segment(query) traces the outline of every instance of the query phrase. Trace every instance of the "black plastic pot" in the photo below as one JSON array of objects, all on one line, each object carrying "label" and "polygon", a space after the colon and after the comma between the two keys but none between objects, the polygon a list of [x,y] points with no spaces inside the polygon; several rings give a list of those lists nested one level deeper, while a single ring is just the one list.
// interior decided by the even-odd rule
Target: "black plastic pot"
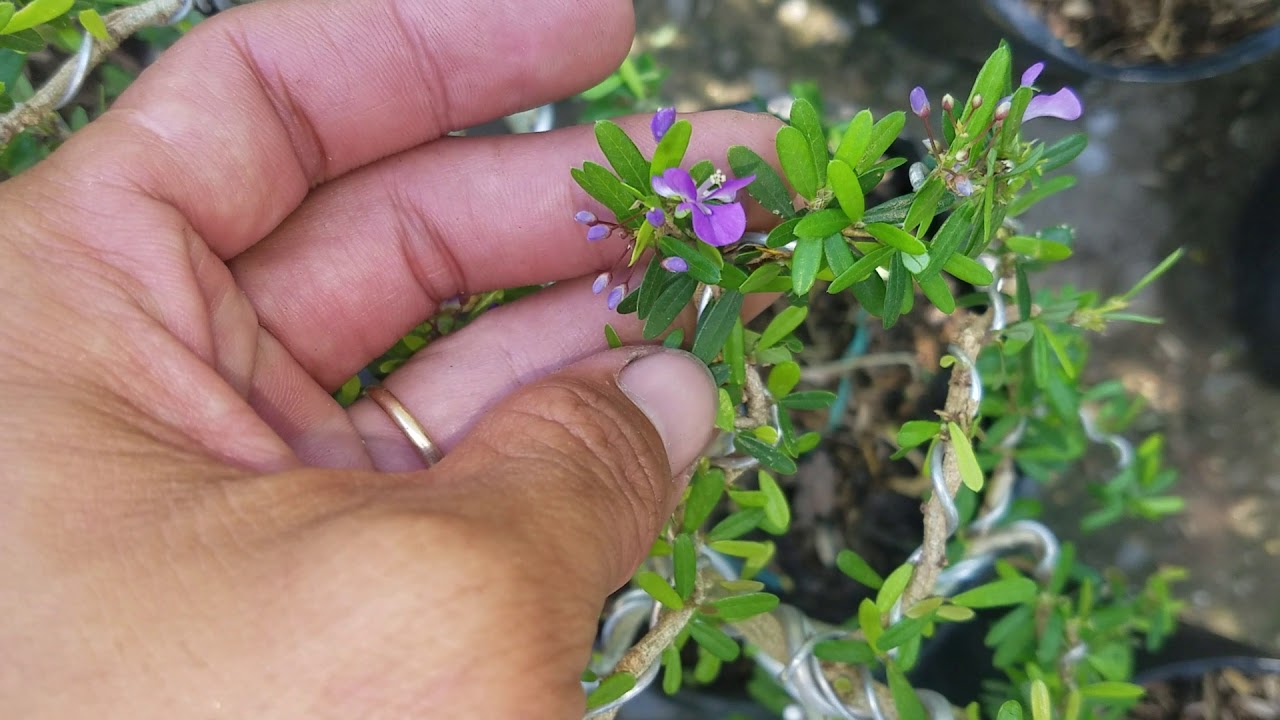
[{"label": "black plastic pot", "polygon": [[1089,58],[1062,43],[1041,19],[1031,12],[1021,0],[983,0],[987,11],[1009,30],[1050,57],[1079,71],[1093,76],[1120,81],[1154,83],[1175,83],[1214,77],[1248,65],[1280,50],[1280,23],[1258,32],[1211,56],[1174,64],[1146,64],[1138,65],[1100,62]]}]

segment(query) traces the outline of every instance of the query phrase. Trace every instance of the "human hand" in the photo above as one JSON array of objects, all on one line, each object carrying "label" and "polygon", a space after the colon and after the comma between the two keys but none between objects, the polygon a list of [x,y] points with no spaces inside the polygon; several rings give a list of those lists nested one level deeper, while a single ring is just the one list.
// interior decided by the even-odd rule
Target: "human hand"
[{"label": "human hand", "polygon": [[[704,369],[680,353],[604,349],[603,324],[638,342],[635,318],[614,315],[588,290],[591,275],[613,262],[619,246],[585,244],[571,212],[587,202],[568,181],[567,168],[596,154],[589,128],[507,138],[443,138],[445,132],[570,94],[598,80],[620,61],[632,37],[631,3],[617,0],[279,2],[238,9],[202,24],[139,79],[114,108],[38,167],[0,187],[0,380],[3,386],[0,540],[7,571],[0,597],[0,714],[9,717],[572,717],[583,710],[579,682],[604,598],[629,577],[679,496],[678,476],[704,446],[713,418],[712,384]],[[332,390],[451,296],[554,280],[558,285],[488,315],[422,352],[386,382],[447,453],[430,471],[383,412],[366,400],[345,411],[329,397]],[[717,113],[696,117],[697,156],[722,157],[728,141],[771,144],[773,120]]]}]

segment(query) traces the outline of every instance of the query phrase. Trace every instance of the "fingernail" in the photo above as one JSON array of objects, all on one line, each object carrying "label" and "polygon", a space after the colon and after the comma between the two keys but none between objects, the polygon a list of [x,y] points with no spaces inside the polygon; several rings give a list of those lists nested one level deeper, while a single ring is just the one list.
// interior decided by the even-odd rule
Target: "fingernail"
[{"label": "fingernail", "polygon": [[677,350],[664,349],[637,358],[624,368],[619,377],[619,386],[655,426],[664,443],[673,474],[688,467],[708,443],[714,426],[716,406],[716,385],[707,367],[693,355]]}]

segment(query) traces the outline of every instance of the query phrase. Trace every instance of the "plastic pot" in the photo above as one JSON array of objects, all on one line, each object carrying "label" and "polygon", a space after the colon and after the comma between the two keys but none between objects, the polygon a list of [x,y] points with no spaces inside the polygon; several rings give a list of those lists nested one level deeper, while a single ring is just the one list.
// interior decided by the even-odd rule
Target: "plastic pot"
[{"label": "plastic pot", "polygon": [[1173,64],[1128,64],[1104,62],[1091,59],[1078,51],[1067,46],[1053,34],[1043,20],[1030,11],[1021,0],[983,0],[987,11],[1009,30],[1048,56],[1079,71],[1096,77],[1129,82],[1166,83],[1184,82],[1218,76],[1256,62],[1280,49],[1280,24],[1274,25],[1245,38],[1213,55]]}]

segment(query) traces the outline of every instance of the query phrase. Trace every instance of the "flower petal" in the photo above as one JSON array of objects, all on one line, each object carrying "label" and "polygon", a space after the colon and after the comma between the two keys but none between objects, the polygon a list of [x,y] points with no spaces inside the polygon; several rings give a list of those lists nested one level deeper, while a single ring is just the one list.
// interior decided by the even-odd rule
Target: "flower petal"
[{"label": "flower petal", "polygon": [[1021,86],[1033,86],[1045,68],[1045,62],[1037,62],[1028,68],[1021,77]]},{"label": "flower petal", "polygon": [[651,121],[651,131],[655,141],[661,141],[662,139],[675,122],[676,118],[676,111],[674,107],[662,108],[657,110]]},{"label": "flower petal", "polygon": [[737,192],[747,186],[755,180],[756,176],[753,175],[742,178],[729,180],[723,183],[720,187],[703,197],[702,200],[714,200],[722,202],[731,202],[735,201]]},{"label": "flower petal", "polygon": [[693,229],[698,238],[710,245],[717,247],[728,245],[740,240],[746,230],[746,216],[742,206],[739,202],[721,205],[702,205],[698,207],[706,212],[695,212],[692,216]]},{"label": "flower petal", "polygon": [[660,176],[651,177],[651,184],[655,192],[663,197],[674,198],[685,200],[693,200],[697,198],[697,187],[689,173],[681,168],[672,168],[667,170]]},{"label": "flower petal", "polygon": [[1064,88],[1051,95],[1038,95],[1031,100],[1023,117],[1024,122],[1039,117],[1052,117],[1069,121],[1077,120],[1082,114],[1083,110],[1079,97],[1069,88]]}]

